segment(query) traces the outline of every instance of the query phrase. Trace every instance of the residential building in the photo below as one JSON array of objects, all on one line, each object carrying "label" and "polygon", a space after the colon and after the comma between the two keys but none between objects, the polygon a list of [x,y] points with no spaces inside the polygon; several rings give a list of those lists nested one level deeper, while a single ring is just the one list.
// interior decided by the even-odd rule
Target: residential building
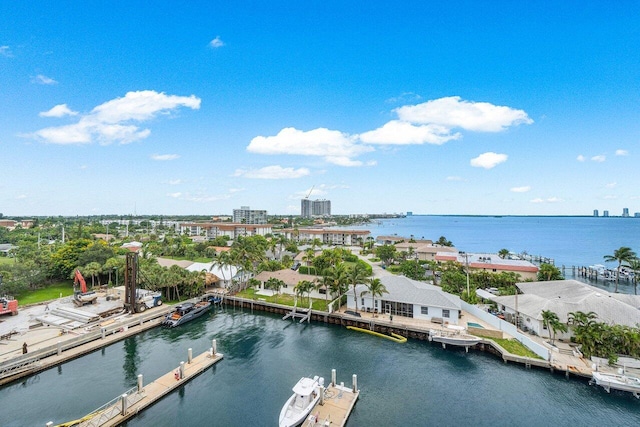
[{"label": "residential building", "polygon": [[600,216],[599,215],[599,212],[596,208],[593,212],[593,216],[596,217]]},{"label": "residential building", "polygon": [[248,206],[243,206],[239,209],[233,209],[233,223],[250,224],[267,224],[267,210],[253,210]]},{"label": "residential building", "polygon": [[[379,278],[388,292],[375,298],[368,294],[366,285],[357,285],[356,290],[358,297],[358,309],[369,312],[375,312],[426,320],[435,321],[456,325],[462,312],[460,298],[454,295],[444,292],[440,287],[407,278],[403,276],[385,275]],[[353,289],[347,292],[347,308],[355,309]]]},{"label": "residential building", "polygon": [[18,226],[22,228],[29,228],[33,226],[35,222],[34,220],[28,219],[30,220],[25,220],[17,221],[13,220],[1,219],[0,222],[0,227],[3,227],[8,229],[11,231],[18,227]]},{"label": "residential building", "polygon": [[307,198],[301,199],[301,217],[305,218],[318,217],[324,217],[331,216],[331,201],[323,199],[313,200]]},{"label": "residential building", "polygon": [[285,235],[287,239],[293,240],[299,242],[311,241],[315,239],[319,239],[323,245],[353,246],[365,241],[370,234],[368,230],[327,229],[319,228],[307,228],[305,229],[283,229],[282,231]]},{"label": "residential building", "polygon": [[435,260],[439,262],[453,261],[468,267],[470,271],[487,271],[491,273],[513,272],[520,275],[521,280],[537,280],[538,267],[530,262],[523,260],[504,259],[495,254],[463,253],[442,251],[435,254]]},{"label": "residential building", "polygon": [[623,208],[622,217],[627,217],[631,216],[629,214],[629,209],[627,208]]},{"label": "residential building", "polygon": [[[280,280],[284,283],[282,287],[279,291],[281,293],[295,295],[294,287],[301,281],[306,280],[314,283],[318,278],[318,276],[303,274],[290,269],[282,269],[284,270],[272,271],[264,271],[255,276],[255,279],[260,282],[259,289],[261,292],[266,290],[265,284],[270,278],[274,278]],[[323,286],[321,289],[315,289],[310,292],[309,296],[312,298],[324,299],[326,294],[326,290]],[[298,306],[301,306],[300,301]]]},{"label": "residential building", "polygon": [[180,233],[192,236],[199,235],[203,235],[210,239],[214,239],[220,236],[227,236],[231,239],[235,239],[239,236],[267,235],[272,233],[272,226],[269,224],[252,224],[230,223],[180,223],[179,227]]},{"label": "residential building", "polygon": [[609,212],[608,210],[604,210],[603,213],[603,217],[609,217]]},{"label": "residential building", "polygon": [[[522,329],[543,337],[549,337],[549,333],[544,324],[542,316],[543,311],[551,311],[557,315],[561,323],[568,324],[570,313],[580,311],[585,313],[594,312],[597,316],[597,322],[635,327],[640,323],[640,296],[627,294],[611,293],[576,280],[561,280],[557,281],[525,282],[516,284],[522,293],[516,296],[496,296],[481,290],[477,291],[479,296],[497,303],[498,309],[512,318],[516,315],[519,319],[519,324]],[[564,334],[557,334],[556,338],[569,338],[573,333],[569,324],[569,331]]]}]

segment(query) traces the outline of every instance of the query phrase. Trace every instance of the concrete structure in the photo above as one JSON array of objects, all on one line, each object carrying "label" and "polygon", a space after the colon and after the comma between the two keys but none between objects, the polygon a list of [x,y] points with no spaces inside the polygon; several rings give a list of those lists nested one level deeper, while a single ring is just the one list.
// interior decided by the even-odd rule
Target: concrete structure
[{"label": "concrete structure", "polygon": [[253,210],[248,206],[243,206],[239,209],[233,209],[233,222],[241,224],[267,224],[267,210]]},{"label": "concrete structure", "polygon": [[[403,276],[387,275],[378,276],[388,292],[379,297],[373,298],[367,291],[367,287],[359,284],[355,289],[358,296],[358,309],[367,312],[375,312],[424,320],[437,321],[456,325],[461,314],[461,303],[459,297],[442,291],[440,287],[407,278]],[[347,308],[355,309],[353,289],[350,289],[347,294]]]},{"label": "concrete structure", "polygon": [[490,254],[468,253],[464,254],[451,252],[442,251],[437,253],[435,257],[436,261],[441,262],[451,261],[460,263],[464,266],[468,266],[470,271],[487,271],[491,273],[513,272],[519,274],[522,280],[537,280],[538,267],[528,261],[522,260],[502,259],[496,254]]},{"label": "concrete structure", "polygon": [[[508,296],[502,296],[484,295],[484,297],[497,303],[500,310],[513,315],[517,312],[520,319],[520,325],[540,336],[549,337],[549,332],[544,327],[542,320],[542,312],[546,310],[554,312],[562,323],[568,323],[569,313],[580,311],[585,313],[592,312],[596,313],[598,322],[636,327],[640,322],[640,296],[624,294],[611,293],[575,280],[556,281],[528,282],[516,284],[523,294]],[[571,329],[565,334],[556,335],[556,338],[569,338],[572,334]]]},{"label": "concrete structure", "polygon": [[307,198],[301,200],[301,218],[324,217],[331,216],[331,201],[325,199],[311,200]]},{"label": "concrete structure", "polygon": [[197,235],[203,235],[210,239],[214,239],[220,236],[227,236],[231,239],[235,239],[240,236],[245,236],[264,235],[273,233],[271,224],[251,224],[229,223],[199,223],[193,222],[191,223],[180,223],[179,227],[180,233],[192,236]]},{"label": "concrete structure", "polygon": [[299,242],[311,241],[315,239],[319,239],[323,245],[333,245],[346,246],[359,245],[361,239],[363,243],[370,234],[368,230],[327,229],[319,228],[306,228],[304,229],[286,229],[282,230],[287,239],[293,240]]},{"label": "concrete structure", "polygon": [[603,213],[603,217],[609,217],[609,212],[608,210],[604,210]]},{"label": "concrete structure", "polygon": [[0,219],[0,227],[4,227],[11,231],[18,227],[25,228],[29,228],[33,226],[35,222],[34,220],[23,220],[19,221],[3,219]]},{"label": "concrete structure", "polygon": [[631,216],[629,214],[629,209],[627,208],[623,208],[622,217],[627,217]]},{"label": "concrete structure", "polygon": [[599,217],[599,212],[596,208],[593,212],[593,216],[595,217]]}]

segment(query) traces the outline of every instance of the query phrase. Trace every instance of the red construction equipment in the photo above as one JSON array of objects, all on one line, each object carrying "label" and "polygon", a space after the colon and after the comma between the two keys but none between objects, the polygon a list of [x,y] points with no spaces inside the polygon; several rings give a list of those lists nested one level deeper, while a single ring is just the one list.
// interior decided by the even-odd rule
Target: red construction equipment
[{"label": "red construction equipment", "polygon": [[4,296],[0,298],[0,315],[5,314],[18,315],[18,301],[10,297]]},{"label": "red construction equipment", "polygon": [[[76,270],[74,276],[74,304],[79,307],[88,304],[96,304],[98,295],[94,292],[88,292],[87,289],[86,282],[79,270]],[[80,290],[77,289],[78,285],[80,286]]]},{"label": "red construction equipment", "polygon": [[86,282],[79,270],[75,270],[74,281],[74,285],[78,286],[79,283],[80,285],[80,292],[83,293],[87,293],[87,289]]}]

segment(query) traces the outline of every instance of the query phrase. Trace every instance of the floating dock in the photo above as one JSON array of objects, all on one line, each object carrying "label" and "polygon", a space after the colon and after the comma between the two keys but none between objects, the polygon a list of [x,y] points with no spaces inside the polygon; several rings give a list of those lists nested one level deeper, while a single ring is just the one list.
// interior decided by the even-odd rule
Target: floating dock
[{"label": "floating dock", "polygon": [[[215,342],[213,348],[192,359],[189,354],[187,363],[183,362],[175,369],[159,378],[146,386],[142,386],[142,375],[138,375],[138,386],[119,396],[83,418],[58,425],[57,427],[68,427],[72,426],[89,427],[106,427],[117,426],[136,416],[139,412],[154,404],[163,397],[186,383],[222,359],[224,354],[215,353]],[[51,427],[54,423],[47,423]]]}]

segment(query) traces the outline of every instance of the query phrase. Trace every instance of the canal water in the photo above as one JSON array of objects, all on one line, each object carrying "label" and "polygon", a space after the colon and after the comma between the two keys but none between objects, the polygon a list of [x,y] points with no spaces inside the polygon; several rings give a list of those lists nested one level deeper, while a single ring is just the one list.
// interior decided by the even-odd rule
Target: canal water
[{"label": "canal water", "polygon": [[81,417],[134,386],[140,372],[147,383],[176,368],[181,360],[185,361],[189,346],[196,356],[207,350],[215,337],[224,359],[184,386],[164,398],[129,422],[126,426],[276,426],[280,409],[291,393],[291,388],[301,376],[321,375],[328,383],[332,367],[337,370],[338,381],[350,387],[352,374],[357,374],[361,394],[347,426],[540,426],[559,425],[600,426],[604,425],[633,426],[640,424],[640,401],[629,394],[614,392],[609,394],[581,379],[567,379],[562,375],[505,363],[493,355],[476,351],[445,350],[435,343],[410,340],[403,344],[348,330],[337,325],[301,324],[273,315],[228,307],[174,329],[156,328],[18,382],[0,388],[1,426],[43,426],[50,420],[56,424]]}]

